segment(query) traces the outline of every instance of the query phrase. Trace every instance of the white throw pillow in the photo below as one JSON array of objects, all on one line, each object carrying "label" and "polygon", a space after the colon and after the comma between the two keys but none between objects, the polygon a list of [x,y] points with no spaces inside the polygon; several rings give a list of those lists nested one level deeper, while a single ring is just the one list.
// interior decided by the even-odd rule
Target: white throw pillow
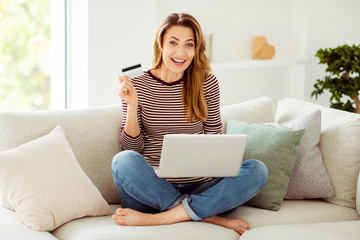
[{"label": "white throw pillow", "polygon": [[0,190],[0,204],[1,204],[6,208],[12,211],[16,211],[15,210],[10,204],[7,199],[4,195],[1,189]]},{"label": "white throw pillow", "polygon": [[73,219],[89,216],[109,215],[111,212],[109,206],[98,190],[82,170],[73,153],[67,141],[64,133],[61,127],[57,126],[54,130],[44,136],[15,148],[0,153],[0,187],[5,197],[24,223],[27,226],[35,230],[44,231],[51,231],[55,229],[59,226]]},{"label": "white throw pillow", "polygon": [[64,131],[67,140],[77,160],[80,164],[82,169],[101,193],[105,200],[109,203],[120,204],[120,197],[115,186],[112,176],[111,165],[113,157],[120,151],[119,142],[119,134],[121,130],[121,104],[114,105],[91,107],[75,109],[44,111],[0,111],[0,152],[8,150],[16,147],[45,135],[49,133],[55,126],[60,125]]},{"label": "white throw pillow", "polygon": [[335,193],[329,177],[323,162],[319,146],[321,130],[321,110],[315,110],[306,115],[294,119],[286,122],[281,123],[281,125],[289,127],[293,129],[305,129],[305,132],[300,141],[294,168],[290,180],[285,199],[297,199],[320,198],[327,198],[334,197]]}]

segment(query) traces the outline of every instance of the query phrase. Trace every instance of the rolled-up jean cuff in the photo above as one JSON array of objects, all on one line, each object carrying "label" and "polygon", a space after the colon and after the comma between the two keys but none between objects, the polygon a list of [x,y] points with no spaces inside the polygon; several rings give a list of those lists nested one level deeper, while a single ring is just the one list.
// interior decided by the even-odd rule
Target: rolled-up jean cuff
[{"label": "rolled-up jean cuff", "polygon": [[184,199],[188,197],[188,195],[186,194],[182,195],[181,195],[179,199],[178,199],[171,205],[166,209],[169,210],[181,204]]},{"label": "rolled-up jean cuff", "polygon": [[202,220],[199,216],[198,217],[195,213],[191,208],[192,207],[190,207],[188,202],[190,198],[188,197],[184,199],[183,198],[182,203],[185,209],[191,218],[192,220],[196,221],[200,221]]}]

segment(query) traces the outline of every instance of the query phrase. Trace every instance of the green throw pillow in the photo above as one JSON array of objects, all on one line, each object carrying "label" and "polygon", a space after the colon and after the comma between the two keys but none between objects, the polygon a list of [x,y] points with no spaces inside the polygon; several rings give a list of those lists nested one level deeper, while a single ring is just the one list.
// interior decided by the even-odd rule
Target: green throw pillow
[{"label": "green throw pillow", "polygon": [[248,140],[245,152],[244,159],[256,159],[262,161],[267,167],[269,172],[267,185],[251,200],[247,204],[258,207],[275,211],[279,210],[284,197],[286,194],[290,178],[295,162],[298,146],[301,138],[305,131],[304,129],[294,130],[290,128],[282,126],[275,126],[268,124],[254,124],[237,120],[229,120],[227,123],[226,134],[248,134]]}]

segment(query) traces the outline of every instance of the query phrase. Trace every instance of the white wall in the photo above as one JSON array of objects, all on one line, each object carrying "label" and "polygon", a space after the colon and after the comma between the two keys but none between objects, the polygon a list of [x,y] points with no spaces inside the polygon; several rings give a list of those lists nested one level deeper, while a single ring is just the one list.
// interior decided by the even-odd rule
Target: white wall
[{"label": "white wall", "polygon": [[[317,60],[314,56],[317,49],[325,47],[333,47],[346,43],[351,44],[360,42],[360,33],[357,29],[360,18],[358,11],[360,7],[360,1],[354,0],[238,0],[184,0],[180,1],[168,0],[137,0],[133,1],[117,0],[89,0],[89,6],[88,79],[88,102],[90,106],[118,103],[117,90],[117,76],[121,73],[119,68],[139,62],[148,70],[151,66],[152,44],[155,31],[159,22],[171,12],[187,12],[194,15],[200,23],[205,34],[209,33],[213,34],[213,62],[222,62],[246,61],[251,58],[251,39],[258,35],[264,35],[277,50],[273,60],[294,59],[304,59],[303,73],[296,74],[286,64],[281,67],[263,68],[236,68],[229,71],[214,69],[214,73],[218,73],[222,88],[222,95],[226,97],[226,104],[265,95],[277,100],[283,97],[294,97],[314,101],[310,96],[316,79],[324,75],[324,67],[317,64]],[[327,96],[320,98],[318,102],[324,105],[329,105]],[[298,87],[303,90],[301,94],[294,91]],[[237,90],[238,94],[232,93]]]},{"label": "white wall", "polygon": [[[319,48],[335,47],[339,45],[348,44],[360,44],[360,33],[359,29],[360,23],[360,1],[356,0],[320,0],[314,1],[310,0],[302,1],[298,1],[302,3],[303,10],[306,14],[307,18],[306,25],[306,56],[308,60],[306,67],[306,80],[305,84],[307,93],[306,98],[307,100],[316,101],[314,98],[310,99],[310,95],[313,90],[313,84],[317,81],[315,80],[325,76],[325,71],[326,65],[318,65],[319,59],[314,57],[314,56]],[[317,102],[328,107],[330,94],[325,94],[320,96]]]},{"label": "white wall", "polygon": [[134,1],[116,0],[89,0],[89,98],[89,106],[119,103],[119,98],[117,95],[118,77],[121,73],[121,68],[138,63],[142,63],[145,69],[151,68],[152,52],[152,46],[156,25],[156,0],[138,0]]},{"label": "white wall", "polygon": [[[252,54],[251,45],[252,40],[255,36],[262,35],[268,39],[268,42],[276,48],[276,53],[273,59],[299,58],[303,53],[296,47],[297,43],[293,19],[293,1],[285,0],[255,0],[257,1],[244,0],[240,1],[236,0],[221,1],[217,0],[182,0],[181,4],[177,4],[176,0],[158,0],[157,13],[157,21],[158,23],[171,12],[186,12],[195,16],[200,23],[204,34],[213,34],[212,62],[217,63],[222,63],[226,62],[231,63],[241,61],[232,68],[224,67],[218,67],[218,64],[212,64],[213,73],[219,78],[221,93],[221,106],[244,101],[262,96],[268,96],[276,102],[282,98],[290,95],[292,66],[287,64],[281,66],[271,67],[261,67],[250,65],[245,60],[251,61]],[[304,98],[304,92],[301,92],[300,97],[297,93],[296,97]]]},{"label": "white wall", "polygon": [[250,59],[252,55],[251,50],[251,42],[252,38],[258,35],[263,35],[268,39],[270,44],[276,46],[276,53],[275,58],[294,57],[297,53],[297,48],[293,47],[295,43],[292,19],[292,1],[286,0],[195,0],[182,0],[181,2],[174,0],[158,0],[158,23],[171,12],[186,12],[191,14],[196,17],[202,27],[204,34],[213,34],[213,62],[235,61],[245,59]]},{"label": "white wall", "polygon": [[67,62],[66,60],[67,78],[68,82],[66,87],[67,93],[67,108],[81,108],[89,105],[89,73],[89,38],[89,28],[93,26],[88,25],[89,13],[89,7],[88,0],[78,0],[74,1],[68,1],[67,21]]}]

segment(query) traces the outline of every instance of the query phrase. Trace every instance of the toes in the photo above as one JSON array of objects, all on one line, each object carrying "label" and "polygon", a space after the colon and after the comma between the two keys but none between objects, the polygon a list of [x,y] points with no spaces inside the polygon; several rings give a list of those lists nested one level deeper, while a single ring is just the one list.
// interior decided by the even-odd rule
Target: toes
[{"label": "toes", "polygon": [[241,227],[240,227],[236,229],[232,229],[235,231],[240,235],[242,235],[245,231],[249,230]]},{"label": "toes", "polygon": [[241,234],[242,234],[249,229],[245,228],[240,228],[240,230]]},{"label": "toes", "polygon": [[239,223],[240,227],[245,228],[243,229],[248,230],[250,226],[248,225],[250,224],[245,221],[239,220]]},{"label": "toes", "polygon": [[124,209],[123,208],[119,208],[117,209],[115,214],[118,215],[122,215]]},{"label": "toes", "polygon": [[114,222],[118,225],[125,225],[124,217],[119,215],[112,215],[112,218]]},{"label": "toes", "polygon": [[120,216],[124,216],[128,215],[128,214],[130,210],[131,209],[118,208],[116,211],[115,215]]},{"label": "toes", "polygon": [[250,226],[249,225],[248,223],[244,223],[242,226],[247,230],[248,230]]},{"label": "toes", "polygon": [[249,229],[249,224],[246,222],[238,219],[234,219],[234,221],[238,222],[235,225],[234,229],[237,233],[241,235],[246,231]]}]

